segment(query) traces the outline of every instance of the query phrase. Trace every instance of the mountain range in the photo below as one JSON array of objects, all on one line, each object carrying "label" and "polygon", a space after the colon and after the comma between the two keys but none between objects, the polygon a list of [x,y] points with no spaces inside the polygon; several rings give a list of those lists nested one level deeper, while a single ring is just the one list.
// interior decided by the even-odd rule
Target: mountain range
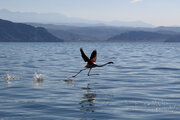
[{"label": "mountain range", "polygon": [[116,21],[118,20],[106,22],[104,21],[93,20],[89,20],[81,18],[75,17],[67,17],[67,16],[60,13],[44,13],[26,12],[13,12],[6,9],[1,9],[0,12],[0,18],[2,19],[9,20],[15,22],[31,22],[36,23],[53,24],[60,25],[77,26],[82,26],[80,27],[89,26],[113,26],[130,27],[154,27],[153,25],[140,21],[133,21],[129,22],[123,21]]},{"label": "mountain range", "polygon": [[50,33],[44,28],[40,27],[34,27],[30,25],[28,25],[21,23],[16,23],[5,20],[0,19],[0,42],[63,42],[63,40],[54,36]]},{"label": "mountain range", "polygon": [[36,23],[17,23],[5,20],[0,19],[0,42],[64,42],[117,42],[180,42],[180,27],[160,27],[152,28],[136,27],[138,28],[130,27],[123,27],[101,26],[89,26],[85,27],[64,25],[44,24]]},{"label": "mountain range", "polygon": [[136,28],[132,27],[122,27],[102,26],[80,27],[74,26],[60,25],[46,24],[30,23],[26,23],[36,27],[43,27],[47,29],[50,33],[59,38],[61,38],[65,40],[67,42],[77,42],[82,41],[82,42],[86,41],[95,42],[102,42],[106,41],[113,42],[180,42],[180,27],[166,27],[160,26],[162,27],[148,28],[144,28],[140,27]]}]

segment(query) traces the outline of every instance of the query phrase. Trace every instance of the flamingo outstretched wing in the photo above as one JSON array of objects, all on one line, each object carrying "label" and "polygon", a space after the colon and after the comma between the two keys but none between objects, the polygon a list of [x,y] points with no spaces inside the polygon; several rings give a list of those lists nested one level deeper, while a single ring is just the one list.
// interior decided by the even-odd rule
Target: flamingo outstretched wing
[{"label": "flamingo outstretched wing", "polygon": [[84,61],[90,63],[92,63],[90,59],[86,56],[82,48],[80,48],[81,55]]},{"label": "flamingo outstretched wing", "polygon": [[[113,64],[113,62],[109,62],[102,65],[98,65],[94,62],[96,62],[97,55],[97,51],[95,49],[91,54],[90,59],[86,56],[82,48],[80,48],[81,55],[83,59],[86,63],[85,68],[81,70],[76,74],[73,76],[71,77],[75,77],[82,72],[82,71],[87,69],[88,67],[89,69],[88,76],[90,76],[90,74],[91,69],[97,67],[102,67],[108,64]],[[92,75],[100,75],[98,74],[91,74]]]},{"label": "flamingo outstretched wing", "polygon": [[90,58],[90,59],[93,63],[96,62],[97,56],[97,52],[98,51],[94,50],[91,55]]}]

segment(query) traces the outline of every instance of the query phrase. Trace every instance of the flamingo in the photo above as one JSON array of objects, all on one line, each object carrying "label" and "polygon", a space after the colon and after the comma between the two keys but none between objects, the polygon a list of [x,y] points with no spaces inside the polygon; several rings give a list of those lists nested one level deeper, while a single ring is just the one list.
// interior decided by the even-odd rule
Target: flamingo
[{"label": "flamingo", "polygon": [[85,67],[76,74],[73,76],[71,77],[76,77],[78,74],[84,70],[89,69],[88,76],[93,75],[100,75],[98,74],[90,74],[91,69],[97,67],[102,67],[108,64],[113,64],[113,62],[108,62],[102,65],[97,65],[96,62],[97,56],[97,52],[95,49],[91,54],[90,59],[86,56],[82,48],[80,48],[81,55],[83,59],[86,63]]}]

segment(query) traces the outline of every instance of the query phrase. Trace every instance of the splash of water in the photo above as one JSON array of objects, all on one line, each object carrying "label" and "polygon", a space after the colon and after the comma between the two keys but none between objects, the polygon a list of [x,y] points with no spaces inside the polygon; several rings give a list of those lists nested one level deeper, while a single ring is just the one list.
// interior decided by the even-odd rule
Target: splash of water
[{"label": "splash of water", "polygon": [[16,77],[9,74],[6,74],[6,78],[7,82],[9,80],[17,80],[17,78]]},{"label": "splash of water", "polygon": [[6,74],[5,79],[8,84],[11,83],[11,80],[18,80],[20,79],[14,76],[9,74]]},{"label": "splash of water", "polygon": [[38,82],[44,81],[43,80],[43,75],[41,74],[34,73],[34,80]]}]

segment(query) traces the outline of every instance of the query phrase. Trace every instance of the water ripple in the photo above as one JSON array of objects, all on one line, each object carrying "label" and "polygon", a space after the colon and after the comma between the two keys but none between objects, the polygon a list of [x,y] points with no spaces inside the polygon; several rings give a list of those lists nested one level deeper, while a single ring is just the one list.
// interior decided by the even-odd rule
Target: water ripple
[{"label": "water ripple", "polygon": [[[120,119],[127,120],[131,119],[133,120],[170,119],[180,119],[180,86],[179,77],[180,65],[179,58],[180,48],[178,43],[173,44],[159,43],[1,43],[0,46],[0,100],[0,119],[8,120],[15,119],[21,120],[28,119],[40,119],[47,120],[51,119],[76,120],[101,120],[108,119],[115,120]],[[102,68],[92,69],[91,73],[98,73],[98,76],[87,76],[88,70],[84,71],[75,78],[68,78],[79,71],[85,64],[78,49],[83,46],[88,57],[95,48],[98,51],[97,64],[102,64],[109,61],[113,61],[114,65],[108,65]],[[34,72],[43,74],[43,81],[39,82],[34,80]],[[6,79],[7,74],[20,79]]]}]

